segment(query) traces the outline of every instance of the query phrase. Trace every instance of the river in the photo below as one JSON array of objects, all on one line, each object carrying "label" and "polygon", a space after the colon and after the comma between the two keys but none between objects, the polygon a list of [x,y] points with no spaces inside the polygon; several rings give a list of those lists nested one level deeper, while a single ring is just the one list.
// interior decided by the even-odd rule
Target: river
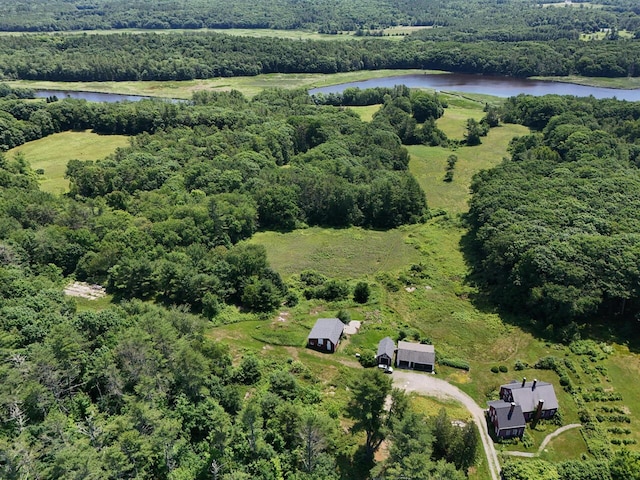
[{"label": "river", "polygon": [[36,98],[45,98],[55,96],[59,99],[69,98],[82,99],[93,102],[100,102],[113,103],[123,101],[138,101],[153,98],[144,96],[94,92],[78,91],[48,90],[34,90]]},{"label": "river", "polygon": [[[597,98],[616,98],[620,100],[640,101],[640,89],[616,89],[547,81],[522,79],[507,77],[444,73],[440,74],[413,74],[378,78],[311,89],[309,94],[324,93],[338,93],[349,87],[357,87],[361,89],[379,87],[391,87],[402,84],[412,88],[427,88],[439,91],[449,91],[485,94],[500,97],[509,97],[523,93],[538,96],[549,94],[585,96],[593,96]],[[137,101],[150,98],[143,96],[74,91],[36,90],[36,97],[43,98],[54,96],[61,98],[70,97],[96,102]]]},{"label": "river", "polygon": [[412,88],[427,88],[439,91],[449,91],[484,94],[501,97],[510,97],[523,93],[538,96],[549,94],[584,96],[593,96],[597,98],[616,98],[620,100],[640,101],[640,89],[633,89],[629,90],[595,87],[557,82],[522,79],[507,77],[441,73],[443,74],[414,74],[380,78],[329,86],[310,90],[309,94],[324,93],[339,93],[350,87],[357,87],[362,89],[378,87],[391,87],[402,84]]}]

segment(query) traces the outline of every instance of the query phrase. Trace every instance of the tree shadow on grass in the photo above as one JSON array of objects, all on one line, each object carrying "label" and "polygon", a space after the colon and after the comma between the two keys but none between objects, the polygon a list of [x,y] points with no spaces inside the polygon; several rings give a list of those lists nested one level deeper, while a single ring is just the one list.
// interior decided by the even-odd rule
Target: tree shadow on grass
[{"label": "tree shadow on grass", "polygon": [[374,464],[373,459],[367,455],[366,450],[364,445],[360,445],[352,456],[350,456],[343,454],[338,456],[337,459],[338,468],[340,472],[340,478],[344,480],[367,480],[369,477],[369,473]]}]

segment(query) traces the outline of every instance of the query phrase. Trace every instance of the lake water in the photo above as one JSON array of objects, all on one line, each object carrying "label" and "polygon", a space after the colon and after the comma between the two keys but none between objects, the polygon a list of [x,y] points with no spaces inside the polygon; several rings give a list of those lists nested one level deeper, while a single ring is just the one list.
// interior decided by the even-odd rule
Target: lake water
[{"label": "lake water", "polygon": [[[457,92],[486,94],[501,97],[515,96],[522,93],[538,96],[549,94],[585,96],[593,96],[597,98],[616,98],[620,100],[640,101],[640,89],[627,90],[585,86],[565,83],[504,77],[463,74],[444,74],[415,74],[385,77],[318,88],[309,90],[309,94],[324,93],[340,93],[345,89],[351,87],[365,88],[386,87],[403,84],[411,88],[429,88],[438,91],[453,91]],[[35,95],[39,98],[44,98],[55,95],[60,99],[68,97],[98,102],[138,101],[152,97],[103,93],[72,91],[36,90]]]},{"label": "lake water", "polygon": [[100,93],[93,92],[73,91],[47,90],[35,90],[35,98],[45,98],[55,96],[59,99],[69,98],[82,99],[93,102],[103,102],[112,103],[122,101],[139,101],[145,99],[152,98],[143,96],[118,94]]},{"label": "lake water", "polygon": [[308,92],[312,94],[321,93],[339,93],[350,87],[357,87],[362,89],[378,87],[390,87],[403,84],[411,88],[429,88],[438,91],[452,91],[470,93],[486,94],[501,97],[510,97],[523,93],[538,96],[549,94],[584,96],[593,96],[597,98],[611,98],[615,97],[620,100],[640,101],[640,89],[629,90],[594,87],[556,82],[521,79],[506,77],[488,76],[464,74],[414,74],[380,78],[342,84],[313,89]]}]

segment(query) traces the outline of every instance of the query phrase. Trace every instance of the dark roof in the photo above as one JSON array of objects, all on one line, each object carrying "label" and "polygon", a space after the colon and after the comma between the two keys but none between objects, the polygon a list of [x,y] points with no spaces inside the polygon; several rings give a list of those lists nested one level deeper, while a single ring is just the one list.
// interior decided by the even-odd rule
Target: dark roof
[{"label": "dark roof", "polygon": [[384,337],[379,343],[377,353],[377,357],[382,356],[380,355],[386,354],[389,358],[393,358],[394,353],[395,349],[395,342],[389,337]]},{"label": "dark roof", "polygon": [[544,401],[543,410],[558,409],[558,404],[553,385],[547,382],[539,381],[535,382],[525,382],[523,387],[522,382],[506,384],[500,387],[511,390],[514,402],[520,405],[523,412],[532,412],[536,410],[540,400]]},{"label": "dark roof", "polygon": [[489,406],[495,409],[498,425],[498,429],[507,429],[525,427],[526,424],[523,412],[520,406],[516,404],[512,409],[512,404],[503,400],[488,402]]},{"label": "dark roof", "polygon": [[343,332],[344,326],[343,322],[337,318],[319,318],[316,322],[307,339],[315,338],[313,339],[330,339],[335,346],[337,344]]},{"label": "dark roof", "polygon": [[435,351],[433,345],[422,344],[398,341],[397,360],[399,362],[408,362],[431,365],[435,364]]}]

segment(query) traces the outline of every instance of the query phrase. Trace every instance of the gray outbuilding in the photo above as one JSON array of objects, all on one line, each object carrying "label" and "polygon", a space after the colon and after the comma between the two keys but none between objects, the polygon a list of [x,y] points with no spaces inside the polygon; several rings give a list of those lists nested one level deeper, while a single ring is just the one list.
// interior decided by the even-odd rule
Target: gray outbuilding
[{"label": "gray outbuilding", "polygon": [[344,329],[344,324],[339,318],[319,318],[308,336],[307,343],[308,347],[319,351],[333,353],[336,349],[338,345]]},{"label": "gray outbuilding", "polygon": [[399,341],[396,357],[396,367],[426,371],[430,372],[434,371],[435,359],[435,353],[434,346],[425,344],[413,343],[403,341]]}]

